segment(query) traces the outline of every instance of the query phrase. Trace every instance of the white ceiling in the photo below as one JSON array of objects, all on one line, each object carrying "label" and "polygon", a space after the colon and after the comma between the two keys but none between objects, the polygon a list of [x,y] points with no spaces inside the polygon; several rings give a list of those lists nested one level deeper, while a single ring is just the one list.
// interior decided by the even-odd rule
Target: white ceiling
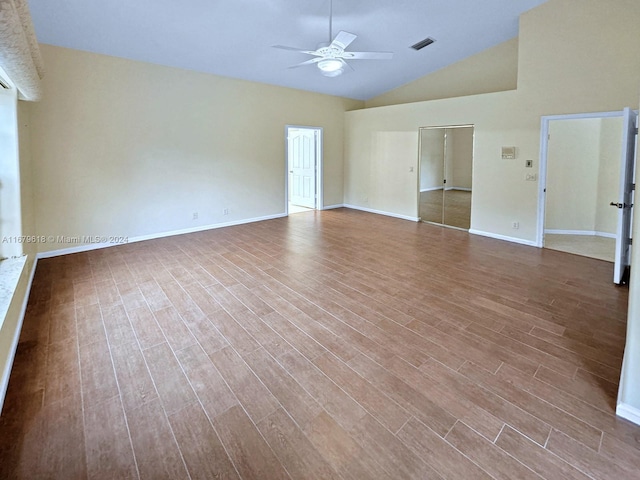
[{"label": "white ceiling", "polygon": [[[547,1],[540,0],[334,0],[333,32],[343,30],[359,35],[348,50],[361,51],[393,51],[395,57],[389,61],[354,60],[350,63],[356,71],[333,78],[323,77],[314,65],[291,70],[286,67],[311,58],[303,54],[275,49],[270,45],[280,44],[314,50],[318,43],[328,41],[329,0],[112,0],[100,1],[78,0],[29,0],[30,7],[38,40],[43,43],[270,84],[364,100],[371,98],[516,36],[519,14]],[[437,42],[419,52],[408,47],[429,36]]]}]

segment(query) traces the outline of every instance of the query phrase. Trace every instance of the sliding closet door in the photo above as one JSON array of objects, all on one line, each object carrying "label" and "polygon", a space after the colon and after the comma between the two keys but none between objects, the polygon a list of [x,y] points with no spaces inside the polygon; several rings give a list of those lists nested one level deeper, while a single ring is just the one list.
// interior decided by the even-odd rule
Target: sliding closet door
[{"label": "sliding closet door", "polygon": [[470,224],[473,148],[473,127],[445,128],[445,176],[442,224],[469,230]]},{"label": "sliding closet door", "polygon": [[419,215],[422,221],[444,225],[469,230],[470,224],[473,151],[474,126],[453,126],[451,127],[425,127],[420,129],[420,170]]},{"label": "sliding closet door", "polygon": [[445,148],[444,133],[443,129],[437,128],[425,128],[420,130],[420,196],[419,215],[423,221],[438,223],[442,223],[444,194],[444,152]]}]

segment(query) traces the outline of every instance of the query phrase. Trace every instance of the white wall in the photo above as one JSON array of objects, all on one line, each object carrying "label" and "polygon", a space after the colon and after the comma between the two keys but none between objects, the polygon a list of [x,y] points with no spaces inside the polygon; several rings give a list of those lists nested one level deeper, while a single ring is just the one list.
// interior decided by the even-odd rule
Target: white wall
[{"label": "white wall", "polygon": [[[324,127],[324,205],[342,204],[343,200],[343,127],[345,110],[362,106],[360,102],[77,51],[43,45],[42,51],[47,67],[43,101],[30,106],[35,222],[38,233],[45,236],[144,236],[281,214],[285,212],[285,125],[290,124]],[[78,245],[56,241],[39,246],[41,251],[69,248]]]},{"label": "white wall", "polygon": [[22,255],[22,244],[15,239],[22,236],[20,190],[19,145],[17,111],[17,91],[13,89],[6,89],[0,88],[0,238],[0,256],[5,258]]}]

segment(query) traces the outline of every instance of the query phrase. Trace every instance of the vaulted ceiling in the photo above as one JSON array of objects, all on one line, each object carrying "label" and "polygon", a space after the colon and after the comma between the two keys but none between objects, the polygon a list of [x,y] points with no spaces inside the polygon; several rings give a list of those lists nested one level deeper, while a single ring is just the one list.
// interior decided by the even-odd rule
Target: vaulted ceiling
[{"label": "vaulted ceiling", "polygon": [[[100,2],[83,0],[29,0],[32,15],[38,40],[43,43],[236,78],[363,100],[369,99],[514,37],[518,35],[518,16],[547,0],[333,0],[333,35],[342,30],[358,35],[347,50],[362,51],[389,51],[394,53],[393,60],[351,60],[354,70],[334,78],[323,77],[314,65],[293,69],[287,67],[312,58],[304,54],[272,48],[276,43],[313,51],[320,42],[328,42],[330,0],[109,0]],[[435,43],[419,52],[409,47],[427,37],[435,38]]]}]

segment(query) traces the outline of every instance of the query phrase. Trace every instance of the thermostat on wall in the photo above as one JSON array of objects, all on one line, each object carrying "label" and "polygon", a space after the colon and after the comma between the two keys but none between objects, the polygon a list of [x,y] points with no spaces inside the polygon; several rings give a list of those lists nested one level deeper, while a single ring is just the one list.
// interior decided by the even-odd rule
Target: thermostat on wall
[{"label": "thermostat on wall", "polygon": [[502,159],[515,159],[516,157],[516,147],[502,147]]}]

